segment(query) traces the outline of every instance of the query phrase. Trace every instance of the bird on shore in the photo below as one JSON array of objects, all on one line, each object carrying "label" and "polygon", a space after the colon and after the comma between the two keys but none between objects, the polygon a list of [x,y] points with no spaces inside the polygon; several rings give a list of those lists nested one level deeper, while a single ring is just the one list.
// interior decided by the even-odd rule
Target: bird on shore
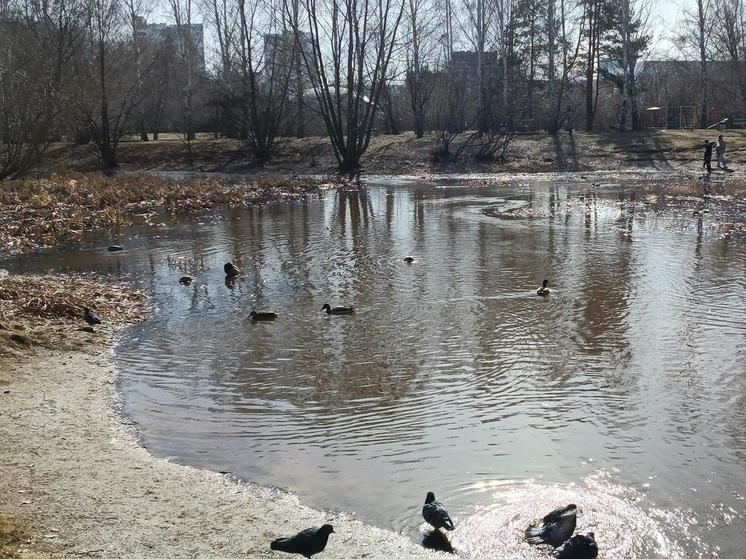
[{"label": "bird on shore", "polygon": [[542,287],[540,287],[537,291],[537,295],[541,296],[545,296],[550,295],[551,291],[548,287],[548,281],[546,278],[543,282]]},{"label": "bird on shore", "polygon": [[414,257],[410,256],[408,256],[404,258],[404,262],[410,264],[414,262]]},{"label": "bird on shore", "polygon": [[328,304],[324,304],[321,310],[323,311],[325,310],[327,315],[348,315],[354,313],[354,307],[346,307],[342,306],[332,307]]},{"label": "bird on shore", "polygon": [[273,312],[263,312],[251,311],[248,318],[250,320],[253,322],[262,321],[272,321],[278,318],[277,314]]},{"label": "bird on shore", "polygon": [[241,274],[241,270],[235,266],[232,262],[229,262],[224,265],[224,271],[227,277],[235,277]]},{"label": "bird on shore", "polygon": [[102,323],[99,317],[87,307],[84,307],[83,317],[86,323],[91,326],[98,325]]},{"label": "bird on shore", "polygon": [[287,553],[298,554],[310,559],[314,555],[320,553],[325,549],[330,534],[334,532],[332,524],[325,524],[319,528],[314,527],[304,530],[293,536],[285,538],[278,538],[271,542],[270,549]]},{"label": "bird on shore", "polygon": [[574,503],[565,507],[556,509],[547,514],[540,523],[528,527],[525,532],[525,537],[529,544],[548,544],[556,548],[560,546],[571,537],[576,527],[577,513],[577,507]]},{"label": "bird on shore", "polygon": [[595,559],[598,555],[598,548],[595,539],[594,532],[590,532],[586,535],[576,535],[567,541],[557,553],[556,559]]},{"label": "bird on shore", "polygon": [[426,522],[436,529],[444,528],[447,530],[454,530],[454,524],[443,504],[436,500],[433,492],[427,492],[425,503],[422,509],[422,515]]}]

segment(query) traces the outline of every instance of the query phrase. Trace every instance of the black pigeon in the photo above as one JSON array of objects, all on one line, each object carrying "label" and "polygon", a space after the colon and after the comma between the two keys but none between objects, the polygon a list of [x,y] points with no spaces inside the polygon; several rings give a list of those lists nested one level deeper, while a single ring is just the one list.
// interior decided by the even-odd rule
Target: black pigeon
[{"label": "black pigeon", "polygon": [[235,266],[232,262],[229,262],[224,265],[224,271],[227,277],[234,277],[239,276],[241,272],[240,269]]},{"label": "black pigeon", "polygon": [[434,492],[428,492],[426,498],[422,511],[422,515],[426,522],[436,529],[444,528],[447,530],[454,530],[454,524],[443,504],[435,499]]},{"label": "black pigeon", "polygon": [[84,313],[83,317],[86,323],[91,326],[98,325],[102,324],[100,318],[87,307],[84,307]]},{"label": "black pigeon", "polygon": [[598,550],[593,531],[585,535],[575,535],[565,543],[556,555],[557,559],[595,559],[598,555]]},{"label": "black pigeon", "polygon": [[531,544],[548,544],[554,547],[559,547],[572,536],[576,526],[577,512],[577,507],[574,503],[563,508],[559,508],[549,513],[543,518],[541,523],[527,528],[525,532],[526,541]]},{"label": "black pigeon", "polygon": [[270,543],[270,549],[293,554],[299,554],[309,559],[314,555],[320,553],[325,550],[330,533],[334,532],[332,524],[325,524],[319,528],[311,528],[304,530],[293,536],[285,538],[279,538]]}]

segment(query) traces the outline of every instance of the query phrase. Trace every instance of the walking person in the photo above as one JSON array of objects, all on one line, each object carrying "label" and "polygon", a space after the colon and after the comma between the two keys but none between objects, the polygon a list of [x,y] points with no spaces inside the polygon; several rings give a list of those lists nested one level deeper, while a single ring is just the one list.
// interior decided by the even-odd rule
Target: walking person
[{"label": "walking person", "polygon": [[726,144],[722,135],[719,135],[717,143],[716,152],[718,164],[718,168],[722,170],[727,170],[727,161],[725,153],[726,151]]},{"label": "walking person", "polygon": [[708,140],[705,140],[704,147],[704,159],[703,168],[706,168],[708,173],[712,173],[711,163],[712,155],[712,151],[714,143],[712,143]]}]

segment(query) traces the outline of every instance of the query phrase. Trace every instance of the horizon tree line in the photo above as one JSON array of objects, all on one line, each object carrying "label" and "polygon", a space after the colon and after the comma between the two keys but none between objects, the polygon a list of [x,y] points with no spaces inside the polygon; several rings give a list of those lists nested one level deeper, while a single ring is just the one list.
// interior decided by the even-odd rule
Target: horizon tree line
[{"label": "horizon tree line", "polygon": [[[143,27],[151,9],[141,0],[0,0],[0,179],[20,174],[35,166],[51,143],[63,140],[92,144],[105,168],[117,166],[117,147],[125,136],[134,135],[142,141],[157,139],[160,130],[178,131],[190,161],[197,130],[242,140],[260,165],[272,159],[281,136],[305,137],[314,122],[324,128],[341,170],[356,170],[379,126],[395,134],[405,127],[420,137],[433,130],[447,139],[469,130],[476,145],[500,141],[516,130],[544,130],[551,135],[578,127],[593,131],[602,112],[607,125],[621,130],[640,129],[640,72],[652,46],[651,0],[167,0],[161,7],[173,29],[168,41],[150,41]],[[746,108],[746,22],[743,0],[689,0],[675,39],[686,59],[699,61],[699,126],[708,126],[708,104],[713,88],[709,65],[715,60],[730,64],[740,102]],[[198,64],[203,28],[212,36],[209,67]],[[600,106],[605,99],[613,99],[612,108]]]}]

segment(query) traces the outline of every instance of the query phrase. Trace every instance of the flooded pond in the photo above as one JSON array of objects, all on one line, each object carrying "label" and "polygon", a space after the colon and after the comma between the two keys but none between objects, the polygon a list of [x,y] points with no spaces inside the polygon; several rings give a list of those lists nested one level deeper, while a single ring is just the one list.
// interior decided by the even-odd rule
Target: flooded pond
[{"label": "flooded pond", "polygon": [[[418,181],[371,179],[365,188],[334,191],[305,204],[278,205],[174,222],[158,229],[132,229],[117,239],[127,250],[111,254],[103,250],[112,239],[24,257],[8,264],[18,271],[99,271],[129,276],[152,296],[154,318],[127,331],[116,352],[125,412],[139,427],[145,444],[155,454],[288,489],[310,506],[353,512],[359,519],[402,532],[418,542],[425,534],[419,510],[428,489],[447,505],[458,526],[450,540],[460,556],[484,558],[547,557],[521,540],[527,522],[571,501],[580,506],[579,531],[594,531],[604,558],[745,557],[746,539],[746,243],[722,237],[718,213],[700,198],[665,213],[621,194],[619,185],[532,179],[514,183],[476,180]],[[252,309],[278,312],[277,322],[253,324],[245,319]],[[223,264],[232,259],[246,274],[234,284],[224,282]],[[356,306],[353,316],[328,316],[320,311],[323,304]],[[535,295],[544,277],[554,291],[545,299]],[[196,276],[193,286],[178,285],[184,272]]]}]

